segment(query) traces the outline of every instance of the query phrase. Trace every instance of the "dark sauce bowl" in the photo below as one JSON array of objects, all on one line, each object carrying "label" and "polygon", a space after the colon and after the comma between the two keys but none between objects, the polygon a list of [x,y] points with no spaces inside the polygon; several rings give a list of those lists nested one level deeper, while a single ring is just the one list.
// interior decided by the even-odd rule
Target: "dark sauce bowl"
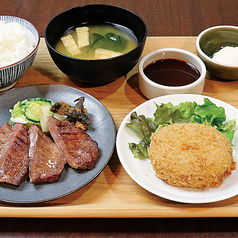
[{"label": "dark sauce bowl", "polygon": [[[155,98],[161,96],[172,94],[200,94],[203,92],[206,74],[206,69],[205,65],[201,59],[196,55],[191,52],[182,49],[170,48],[163,48],[151,52],[144,56],[141,60],[139,64],[139,87],[141,92],[149,99]],[[166,85],[156,82],[147,76],[145,72],[145,68],[149,65],[154,62],[163,60],[167,60],[167,59],[171,60],[182,61],[189,64],[193,65],[199,73],[195,81],[181,84],[177,81],[184,82],[183,75],[178,74],[180,78],[177,79],[176,85],[172,84],[169,82]],[[167,76],[163,74],[163,77],[165,77],[165,80],[174,80],[171,76],[167,75]],[[172,71],[176,69],[174,65],[170,65]],[[190,74],[190,71],[189,71],[185,72]],[[187,70],[185,69],[179,69],[180,70]]]},{"label": "dark sauce bowl", "polygon": [[[96,86],[107,84],[127,74],[137,63],[143,51],[147,35],[147,28],[143,20],[136,14],[126,9],[117,6],[100,4],[94,4],[92,5],[79,6],[65,11],[57,15],[50,21],[45,30],[45,39],[47,47],[52,58],[57,67],[73,81],[76,83],[83,83]],[[78,59],[67,56],[60,53],[54,49],[56,43],[65,31],[71,28],[88,24],[102,24],[105,23],[117,24],[130,29],[137,39],[138,43],[137,47],[122,55],[115,57],[106,59],[92,60]]]}]

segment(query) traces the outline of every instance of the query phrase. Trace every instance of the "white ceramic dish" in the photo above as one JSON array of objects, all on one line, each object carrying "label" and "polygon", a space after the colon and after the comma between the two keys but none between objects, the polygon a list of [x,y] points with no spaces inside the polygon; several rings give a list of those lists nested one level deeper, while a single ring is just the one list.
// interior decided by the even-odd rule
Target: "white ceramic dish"
[{"label": "white ceramic dish", "polygon": [[[200,104],[203,104],[204,98],[208,98],[218,106],[225,108],[227,120],[236,119],[238,120],[238,109],[224,102],[207,96],[199,95],[182,94],[180,95],[169,95],[149,100],[139,106],[127,115],[120,126],[117,136],[116,143],[117,152],[122,165],[131,178],[143,188],[152,193],[159,196],[173,201],[185,203],[207,203],[214,202],[230,198],[238,194],[238,169],[232,172],[231,176],[225,179],[224,183],[220,187],[214,188],[207,188],[204,190],[189,188],[183,188],[170,185],[158,178],[156,176],[149,159],[142,160],[134,158],[132,153],[129,148],[128,143],[133,142],[138,143],[139,139],[132,130],[126,127],[126,123],[130,122],[130,116],[133,111],[135,111],[139,114],[143,114],[147,117],[151,117],[156,109],[155,103],[159,105],[162,103],[166,103],[170,102],[175,105],[185,101],[195,101]],[[233,141],[234,147],[233,146],[234,154],[234,159],[238,164],[238,134],[236,130]]]},{"label": "white ceramic dish", "polygon": [[[204,63],[199,57],[192,53],[188,51],[182,49],[170,48],[165,48],[156,50],[149,53],[143,57],[139,64],[139,87],[142,93],[149,99],[151,99],[160,96],[171,94],[200,94],[203,92],[205,80],[206,72],[206,68]],[[153,62],[162,59],[173,59],[182,60],[191,64],[196,68],[197,68],[200,73],[200,77],[193,83],[182,86],[167,86],[156,83],[151,80],[145,75],[144,70],[149,64]]]}]

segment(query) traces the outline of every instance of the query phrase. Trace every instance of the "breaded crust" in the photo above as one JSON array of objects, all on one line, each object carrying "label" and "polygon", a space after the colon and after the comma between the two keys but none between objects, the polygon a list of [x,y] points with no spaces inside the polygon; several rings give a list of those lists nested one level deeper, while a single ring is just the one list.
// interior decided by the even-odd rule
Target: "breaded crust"
[{"label": "breaded crust", "polygon": [[217,130],[210,126],[193,123],[183,123],[170,125],[159,130],[157,133],[152,135],[151,142],[148,152],[152,165],[158,177],[172,185],[183,187],[190,187],[204,189],[207,187],[217,187],[221,185],[226,177],[230,175],[232,171],[236,169],[236,164],[233,159],[233,150],[227,138]]}]

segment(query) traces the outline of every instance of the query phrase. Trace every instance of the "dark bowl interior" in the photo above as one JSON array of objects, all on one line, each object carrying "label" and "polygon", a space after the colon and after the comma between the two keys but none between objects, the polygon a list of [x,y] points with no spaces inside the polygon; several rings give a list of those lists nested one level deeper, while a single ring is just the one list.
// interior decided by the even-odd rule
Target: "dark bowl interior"
[{"label": "dark bowl interior", "polygon": [[[134,13],[126,9],[117,6],[98,4],[93,5],[86,5],[73,8],[61,13],[52,19],[47,26],[45,32],[45,38],[48,50],[53,60],[60,70],[64,73],[71,79],[76,82],[84,83],[94,85],[102,85],[113,81],[127,74],[137,63],[142,53],[146,39],[147,33],[146,25],[140,17]],[[85,60],[72,58],[64,55],[56,51],[54,47],[57,41],[62,35],[67,30],[70,28],[90,24],[95,24],[106,23],[118,24],[131,30],[138,40],[138,46],[129,52],[117,57],[100,60]]]},{"label": "dark bowl interior", "polygon": [[210,31],[205,33],[201,38],[200,41],[200,45],[201,49],[207,56],[212,57],[215,52],[219,51],[222,47],[229,46],[237,47],[238,45],[238,30],[231,29],[227,28],[223,27],[225,28],[220,28],[218,29],[214,28],[214,29]]}]

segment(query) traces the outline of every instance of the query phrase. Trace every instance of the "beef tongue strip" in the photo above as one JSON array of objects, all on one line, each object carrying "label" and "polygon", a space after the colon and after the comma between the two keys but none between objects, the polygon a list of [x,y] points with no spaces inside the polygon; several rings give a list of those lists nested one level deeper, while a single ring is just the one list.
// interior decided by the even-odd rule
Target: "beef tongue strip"
[{"label": "beef tongue strip", "polygon": [[26,125],[20,124],[16,124],[12,130],[12,132],[9,136],[8,139],[3,148],[0,155],[0,182],[4,182],[15,185],[19,185],[25,176],[28,171],[28,162],[29,144],[29,140],[28,129]]},{"label": "beef tongue strip", "polygon": [[70,166],[76,169],[80,169],[84,170],[89,169],[93,169],[97,160],[100,155],[97,142],[91,139],[89,135],[85,131],[81,129],[76,127],[74,124],[67,121],[61,121],[53,117],[49,117],[48,122],[49,128],[51,135],[58,146],[64,155],[67,161]]},{"label": "beef tongue strip", "polygon": [[52,140],[43,132],[37,126],[33,124],[29,130],[30,139],[29,162],[29,172],[30,182],[34,183],[43,182],[53,182],[59,180],[63,171],[66,161],[63,155],[53,140]]},{"label": "beef tongue strip", "polygon": [[3,149],[5,144],[7,141],[9,136],[12,131],[12,127],[7,123],[5,123],[0,129],[0,155],[2,150]]}]

